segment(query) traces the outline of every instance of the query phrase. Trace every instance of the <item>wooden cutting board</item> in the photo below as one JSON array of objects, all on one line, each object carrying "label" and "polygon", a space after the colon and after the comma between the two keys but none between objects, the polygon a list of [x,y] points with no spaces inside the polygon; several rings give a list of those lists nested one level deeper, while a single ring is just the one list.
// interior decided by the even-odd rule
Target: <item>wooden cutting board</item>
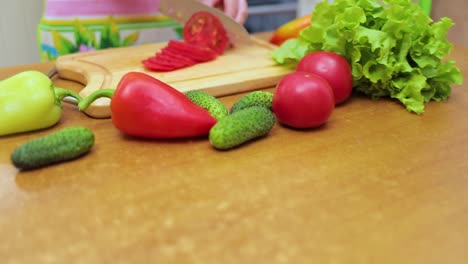
[{"label": "wooden cutting board", "polygon": [[[285,74],[292,70],[278,65],[271,59],[270,52],[276,47],[263,40],[252,37],[254,44],[250,46],[230,49],[220,56],[216,60],[169,72],[154,72],[145,69],[141,63],[144,58],[151,57],[168,43],[147,44],[133,47],[117,48],[84,53],[78,53],[59,57],[55,64],[60,78],[76,81],[86,86],[80,91],[80,95],[85,97],[97,90],[105,88],[111,88],[115,89],[122,76],[130,71],[145,72],[183,92],[191,90],[202,90],[214,96],[221,96],[274,86]],[[110,118],[110,98],[99,98],[85,111],[89,116],[97,118]]]}]

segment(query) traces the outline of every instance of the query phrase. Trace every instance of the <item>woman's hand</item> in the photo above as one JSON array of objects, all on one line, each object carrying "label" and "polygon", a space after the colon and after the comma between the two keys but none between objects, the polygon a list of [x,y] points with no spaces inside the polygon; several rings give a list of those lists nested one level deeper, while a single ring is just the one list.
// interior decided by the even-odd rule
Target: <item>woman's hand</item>
[{"label": "woman's hand", "polygon": [[248,14],[248,7],[247,0],[198,0],[209,6],[213,7],[218,8],[234,19],[238,23],[242,24],[246,21]]}]

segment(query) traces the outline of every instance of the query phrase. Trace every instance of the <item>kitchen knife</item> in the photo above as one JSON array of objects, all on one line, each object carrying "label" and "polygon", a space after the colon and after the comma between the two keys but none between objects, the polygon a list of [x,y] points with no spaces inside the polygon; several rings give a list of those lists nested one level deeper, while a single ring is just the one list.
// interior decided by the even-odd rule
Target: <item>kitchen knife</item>
[{"label": "kitchen knife", "polygon": [[210,7],[196,0],[160,0],[159,6],[158,8],[161,13],[184,25],[193,13],[200,11],[207,11],[217,16],[226,30],[230,42],[233,46],[238,47],[248,45],[252,43],[252,39],[246,29],[240,24],[220,10],[219,9]]}]

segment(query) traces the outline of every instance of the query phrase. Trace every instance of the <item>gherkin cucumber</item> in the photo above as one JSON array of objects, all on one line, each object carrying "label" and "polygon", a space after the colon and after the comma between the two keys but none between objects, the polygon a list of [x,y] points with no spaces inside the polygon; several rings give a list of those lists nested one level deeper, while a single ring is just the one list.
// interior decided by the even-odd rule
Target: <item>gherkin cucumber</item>
[{"label": "gherkin cucumber", "polygon": [[272,108],[273,93],[262,91],[254,91],[245,95],[235,102],[230,111],[231,114],[242,109],[253,106],[261,106],[271,110]]},{"label": "gherkin cucumber", "polygon": [[39,138],[33,139],[17,147],[11,155],[11,160],[16,167],[23,170],[33,169],[56,163],[73,159],[81,156],[88,152],[94,144],[94,135],[92,131],[84,127],[69,127]]},{"label": "gherkin cucumber", "polygon": [[272,129],[276,122],[276,119],[273,113],[265,107],[257,106],[253,106],[238,111],[219,120],[211,129],[209,135],[209,140],[214,147],[218,149],[227,149],[232,148],[259,137],[266,135]]},{"label": "gherkin cucumber", "polygon": [[193,90],[185,93],[186,96],[193,102],[199,106],[205,109],[217,120],[219,120],[229,114],[228,110],[224,104],[216,98],[213,96],[205,92],[197,90]]}]

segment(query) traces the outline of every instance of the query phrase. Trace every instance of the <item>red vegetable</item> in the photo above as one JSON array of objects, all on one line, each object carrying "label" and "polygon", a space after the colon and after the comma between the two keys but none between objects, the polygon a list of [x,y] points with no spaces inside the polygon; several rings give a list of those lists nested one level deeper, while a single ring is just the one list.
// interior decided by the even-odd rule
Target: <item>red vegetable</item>
[{"label": "red vegetable", "polygon": [[218,17],[217,17],[211,13],[203,11],[200,11],[193,14],[185,24],[183,30],[183,38],[185,42],[195,45],[209,48],[215,51],[219,54],[223,54],[228,45],[228,39],[226,31]]},{"label": "red vegetable", "polygon": [[195,63],[190,63],[180,60],[174,59],[165,55],[163,55],[158,53],[155,57],[151,57],[144,60],[142,62],[146,67],[146,68],[157,71],[169,71],[189,66],[194,64]]},{"label": "red vegetable", "polygon": [[218,55],[222,54],[227,47],[228,43],[228,39],[226,31],[218,18],[209,12],[200,11],[193,14],[186,23],[183,30],[183,41],[170,40],[167,46],[155,55],[142,61],[142,63],[147,69],[155,71],[170,71],[190,66],[200,62],[206,62],[216,59]]},{"label": "red vegetable", "polygon": [[345,58],[335,53],[326,51],[316,51],[308,54],[301,59],[296,67],[296,71],[302,71],[316,74],[327,80],[332,88],[335,100],[335,104],[339,104],[343,102],[351,95],[353,83],[353,79],[350,66]]},{"label": "red vegetable", "polygon": [[104,96],[111,97],[111,101],[110,105],[112,121],[116,128],[126,134],[133,136],[149,138],[170,138],[191,137],[207,135],[211,127],[216,123],[216,119],[206,110],[192,102],[187,96],[169,85],[144,73],[136,72],[129,72],[122,77],[115,90],[111,89],[106,89],[100,90],[90,95],[80,102],[79,107],[82,111],[92,102],[96,99]]},{"label": "red vegetable", "polygon": [[197,63],[197,61],[191,58],[179,53],[177,50],[166,47],[160,51],[160,55],[168,58],[172,58],[178,61],[181,61],[187,64],[192,65],[196,63]]},{"label": "red vegetable", "polygon": [[198,62],[204,62],[216,59],[218,55],[215,51],[207,47],[202,46],[193,44],[186,43],[181,41],[170,40],[166,49],[170,49],[173,52],[179,53],[180,55],[188,57]]},{"label": "red vegetable", "polygon": [[278,83],[273,97],[272,108],[275,115],[280,123],[296,128],[307,128],[318,127],[326,122],[334,109],[335,104],[332,90],[328,82],[323,78],[314,74],[302,72],[293,72],[283,77]]},{"label": "red vegetable", "polygon": [[200,62],[204,62],[216,59],[218,55],[216,52],[206,47],[199,46],[183,42],[182,41],[170,40],[167,46],[165,47],[159,52],[154,56],[146,59],[141,62],[146,66],[146,68],[157,71],[169,71],[191,66],[195,64]]}]

